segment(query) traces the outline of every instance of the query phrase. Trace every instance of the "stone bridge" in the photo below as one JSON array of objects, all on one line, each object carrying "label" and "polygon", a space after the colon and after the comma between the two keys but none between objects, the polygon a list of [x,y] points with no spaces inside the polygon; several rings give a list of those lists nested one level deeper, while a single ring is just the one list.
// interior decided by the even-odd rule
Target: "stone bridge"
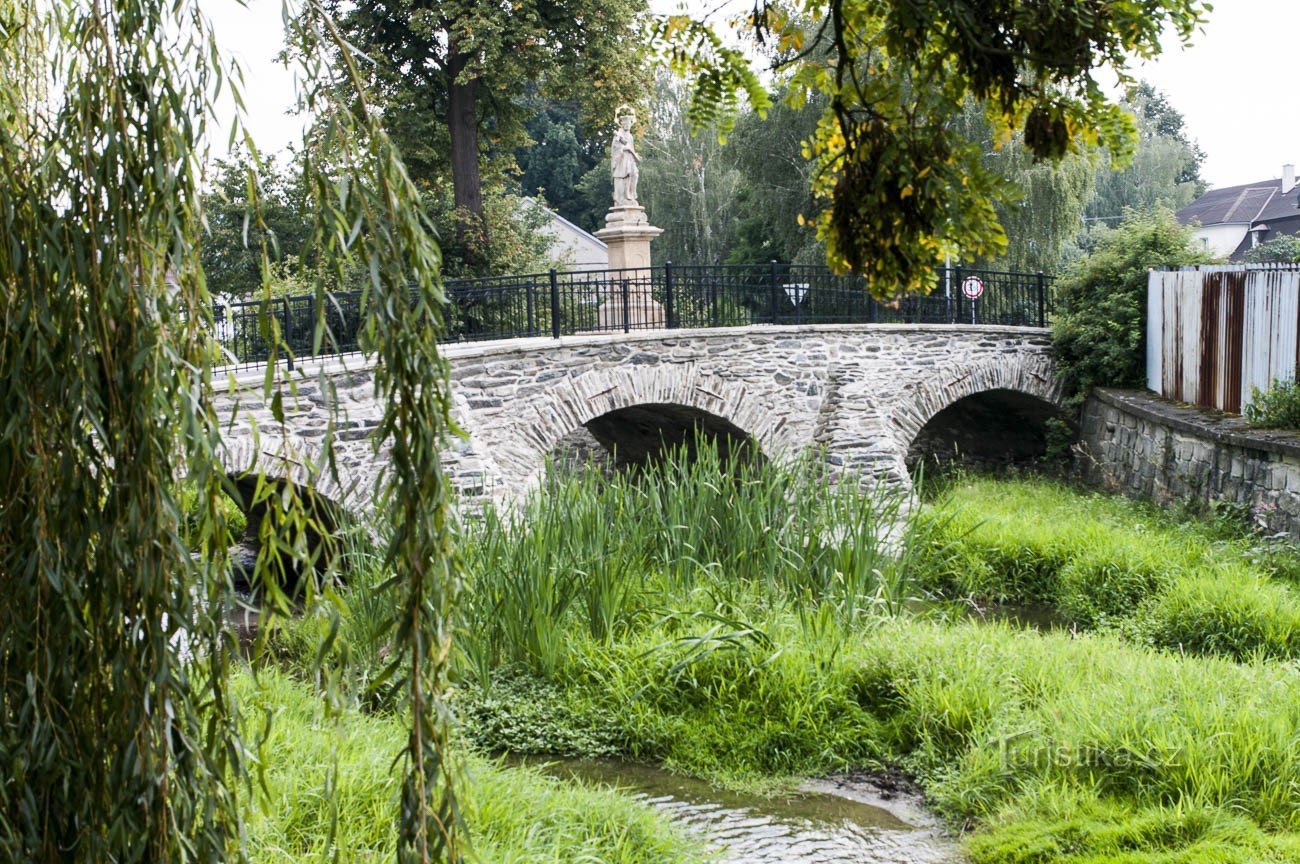
[{"label": "stone bridge", "polygon": [[[452,372],[456,419],[466,436],[449,441],[444,464],[465,501],[518,496],[536,483],[547,457],[575,446],[612,448],[620,463],[652,458],[662,443],[689,440],[697,430],[726,444],[755,448],[766,458],[785,461],[811,450],[823,452],[835,473],[908,485],[910,459],[954,449],[992,459],[1032,457],[1044,451],[1043,421],[1060,413],[1063,395],[1050,361],[1048,332],[1040,328],[934,325],[759,326],[720,329],[656,331],[444,346]],[[224,465],[235,476],[261,471],[274,478],[314,487],[315,493],[351,512],[368,513],[374,481],[385,461],[385,450],[370,440],[382,411],[374,396],[372,372],[361,357],[343,357],[291,372],[297,391],[282,398],[284,423],[277,422],[260,395],[264,372],[251,373],[220,394],[216,408],[226,427]],[[319,472],[331,400],[335,403],[335,477]]]}]

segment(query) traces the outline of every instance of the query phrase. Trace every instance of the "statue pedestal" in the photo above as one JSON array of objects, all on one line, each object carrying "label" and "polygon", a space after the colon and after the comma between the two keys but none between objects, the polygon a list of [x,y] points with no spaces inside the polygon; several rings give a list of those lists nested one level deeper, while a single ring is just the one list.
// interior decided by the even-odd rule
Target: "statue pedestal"
[{"label": "statue pedestal", "polygon": [[597,315],[599,330],[644,329],[668,326],[662,306],[651,297],[650,242],[664,231],[647,223],[644,208],[636,205],[612,207],[606,217],[606,226],[594,234],[608,245],[611,297],[600,304]]}]

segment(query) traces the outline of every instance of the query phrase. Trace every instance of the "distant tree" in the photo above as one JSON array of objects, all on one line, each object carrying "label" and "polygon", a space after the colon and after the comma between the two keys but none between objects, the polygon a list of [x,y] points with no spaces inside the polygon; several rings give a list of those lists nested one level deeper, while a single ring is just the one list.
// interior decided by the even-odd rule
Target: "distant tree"
[{"label": "distant tree", "polygon": [[802,150],[814,134],[825,106],[819,97],[795,107],[790,103],[788,88],[783,88],[772,95],[773,106],[764,118],[750,111],[741,116],[727,139],[725,154],[740,176],[733,209],[736,220],[735,241],[727,257],[730,263],[751,263],[778,260],[783,262],[816,263],[824,261],[824,249],[806,219],[815,211],[809,188],[814,168]]},{"label": "distant tree", "polygon": [[667,75],[660,75],[656,82],[646,133],[638,143],[643,160],[641,164],[640,203],[646,207],[649,218],[666,232],[651,246],[657,262],[669,261],[697,264],[721,264],[731,247],[736,215],[735,202],[741,178],[727,158],[716,131],[693,134],[684,110],[685,84]]},{"label": "distant tree", "polygon": [[607,175],[608,136],[588,132],[583,125],[581,109],[575,101],[547,99],[535,94],[529,98],[527,106],[532,113],[524,125],[530,142],[516,151],[520,174],[519,185],[523,194],[542,197],[548,207],[585,230],[596,231],[609,206],[612,191],[593,187],[593,183],[583,181],[592,171],[600,170]]},{"label": "distant tree", "polygon": [[312,221],[307,213],[307,192],[302,181],[302,169],[282,168],[275,157],[266,157],[259,169],[247,155],[238,155],[233,158],[216,162],[214,189],[203,198],[207,229],[201,248],[201,258],[210,291],[215,295],[241,297],[252,293],[262,286],[264,265],[262,249],[268,250],[268,264],[281,263],[280,270],[284,275],[296,273],[299,267],[310,262],[302,260],[305,244],[312,232]]},{"label": "distant tree", "polygon": [[1128,90],[1123,104],[1133,113],[1138,129],[1136,149],[1129,164],[1117,165],[1109,150],[1102,149],[1096,175],[1094,194],[1088,204],[1086,216],[1092,219],[1117,221],[1127,208],[1143,211],[1163,208],[1176,210],[1189,204],[1206,189],[1199,173],[1205,153],[1188,137],[1182,115],[1174,109],[1165,96],[1144,80]]},{"label": "distant tree", "polygon": [[1087,202],[1092,194],[1096,148],[1080,147],[1082,152],[1068,154],[1053,164],[1037,160],[1025,145],[1023,133],[1018,132],[999,140],[983,106],[969,100],[953,123],[968,140],[976,143],[983,152],[982,166],[1005,186],[994,205],[997,218],[1006,235],[1006,249],[994,259],[972,262],[1015,271],[1032,272],[1055,272],[1061,263],[1063,252],[1079,231]]}]

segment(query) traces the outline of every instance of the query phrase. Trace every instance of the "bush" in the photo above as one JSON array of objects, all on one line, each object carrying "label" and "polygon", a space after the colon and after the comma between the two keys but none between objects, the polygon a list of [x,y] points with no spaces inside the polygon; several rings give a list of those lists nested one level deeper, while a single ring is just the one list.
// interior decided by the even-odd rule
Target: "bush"
[{"label": "bush", "polygon": [[1267,391],[1261,392],[1258,387],[1252,388],[1252,399],[1243,412],[1243,416],[1251,425],[1262,428],[1300,429],[1300,382],[1294,381],[1274,381],[1269,387]]},{"label": "bush", "polygon": [[1145,383],[1144,367],[1147,273],[1150,268],[1208,263],[1214,260],[1208,253],[1194,248],[1190,230],[1180,225],[1168,210],[1145,215],[1128,212],[1122,224],[1102,237],[1094,253],[1081,261],[1058,283],[1053,324],[1053,349],[1058,369],[1075,403],[1080,403],[1093,386],[1142,387]]}]

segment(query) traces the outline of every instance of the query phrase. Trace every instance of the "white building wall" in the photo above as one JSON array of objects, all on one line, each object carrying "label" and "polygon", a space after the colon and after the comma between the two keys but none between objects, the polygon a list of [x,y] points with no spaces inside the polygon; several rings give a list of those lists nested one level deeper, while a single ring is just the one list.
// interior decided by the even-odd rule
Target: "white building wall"
[{"label": "white building wall", "polygon": [[1203,247],[1217,256],[1226,258],[1239,246],[1246,235],[1250,226],[1244,223],[1223,223],[1195,228],[1194,236],[1199,239]]}]

